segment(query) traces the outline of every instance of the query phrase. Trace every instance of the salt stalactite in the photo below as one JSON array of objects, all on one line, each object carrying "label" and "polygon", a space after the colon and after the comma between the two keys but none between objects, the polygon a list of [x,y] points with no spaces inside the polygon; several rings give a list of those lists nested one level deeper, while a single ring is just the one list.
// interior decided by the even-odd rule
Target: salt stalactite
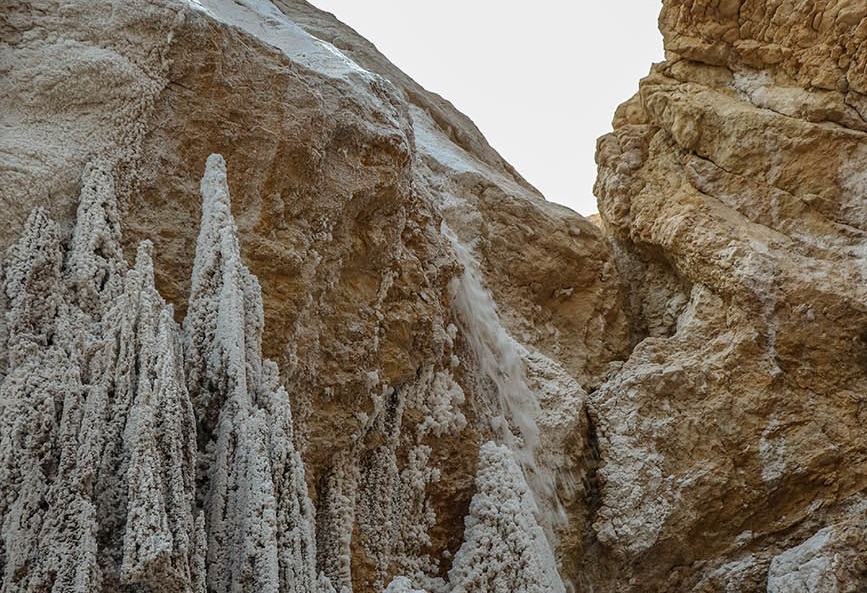
[{"label": "salt stalactite", "polygon": [[29,215],[19,240],[8,249],[4,266],[4,291],[8,309],[6,316],[7,345],[7,369],[10,373],[17,365],[31,357],[37,351],[48,346],[53,340],[57,318],[63,305],[64,289],[61,278],[63,258],[63,250],[58,227],[41,208],[37,208]]},{"label": "salt stalactite", "polygon": [[312,506],[307,496],[301,460],[293,448],[287,393],[279,387],[275,364],[262,360],[261,349],[263,318],[261,291],[257,280],[243,264],[230,207],[225,161],[219,154],[209,156],[201,185],[203,201],[201,230],[197,243],[188,313],[184,325],[186,375],[197,414],[200,450],[209,452],[205,458],[207,491],[204,501],[207,536],[207,582],[209,590],[315,591],[320,585],[316,577]]},{"label": "salt stalactite", "polygon": [[510,593],[516,591],[524,593],[564,593],[565,589],[556,567],[556,561],[542,529],[534,518],[537,508],[521,470],[511,452],[506,446],[489,442],[481,447],[476,478],[476,493],[471,500],[469,514],[466,518],[465,540],[455,556],[453,566],[448,575],[454,593]]},{"label": "salt stalactite", "polygon": [[317,565],[341,593],[352,591],[351,568],[351,538],[356,519],[356,499],[359,478],[357,468],[347,451],[337,454],[331,468],[320,479],[316,512],[317,530]]},{"label": "salt stalactite", "polygon": [[68,263],[72,283],[77,293],[76,304],[89,315],[97,317],[107,309],[106,304],[118,296],[122,288],[122,275],[126,270],[121,243],[121,226],[110,162],[104,159],[95,159],[86,165],[82,176],[80,196]]},{"label": "salt stalactite", "polygon": [[231,213],[225,163],[220,155],[210,155],[201,184],[202,202],[202,218],[193,267],[188,312],[184,322],[185,355],[186,375],[202,432],[206,438],[215,430],[223,404],[231,397],[246,406],[260,389],[262,375],[261,344],[263,317],[260,286],[241,260],[235,224]]},{"label": "salt stalactite", "polygon": [[126,583],[147,584],[162,591],[191,589],[181,584],[194,582],[194,520],[191,507],[195,498],[195,422],[184,379],[178,328],[173,319],[171,308],[166,305],[154,287],[150,245],[146,243],[139,247],[135,268],[127,274],[127,286],[138,287],[139,300],[148,304],[140,308],[145,312],[139,319],[136,340],[139,344],[137,385],[123,435],[124,449],[128,453],[127,488],[128,507],[124,532],[121,580]]},{"label": "salt stalactite", "polygon": [[194,566],[202,553],[193,520],[195,439],[192,408],[184,386],[179,331],[168,308],[154,287],[148,245],[140,249],[136,268],[127,274],[121,251],[112,180],[105,164],[97,163],[85,168],[76,225],[68,254],[56,228],[43,211],[36,210],[4,261],[4,291],[8,308],[5,315],[10,332],[5,347],[11,367],[0,388],[0,512],[2,519],[2,592],[49,590],[79,593],[122,589],[126,583],[172,593],[202,592],[187,585],[198,581]]},{"label": "salt stalactite", "polygon": [[12,592],[50,589],[83,593],[98,589],[100,577],[97,561],[96,514],[88,489],[93,480],[93,458],[79,446],[85,388],[81,381],[73,337],[77,330],[72,325],[62,267],[64,252],[56,225],[39,209],[32,213],[19,240],[9,249],[4,266],[4,291],[9,303],[6,318],[9,334],[6,346],[9,368],[0,390],[0,510],[4,555],[1,592]]}]

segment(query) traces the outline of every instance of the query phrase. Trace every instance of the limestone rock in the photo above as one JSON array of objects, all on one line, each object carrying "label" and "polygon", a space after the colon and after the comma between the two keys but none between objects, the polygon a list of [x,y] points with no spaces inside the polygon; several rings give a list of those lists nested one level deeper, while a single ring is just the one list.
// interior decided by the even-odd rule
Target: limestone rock
[{"label": "limestone rock", "polygon": [[447,101],[421,88],[351,29],[302,0],[12,1],[0,17],[0,145],[0,564],[0,591],[273,591],[301,593],[503,591],[862,591],[867,583],[864,500],[867,489],[867,366],[867,175],[867,12],[859,1],[665,0],[660,18],[667,54],[614,116],[613,132],[598,141],[600,219],[591,222],[541,197]]},{"label": "limestone rock", "polygon": [[[807,558],[815,545],[784,552],[841,521],[867,486],[867,447],[858,428],[864,420],[864,334],[867,311],[864,202],[867,143],[863,118],[863,36],[867,22],[860,3],[709,2],[668,0],[659,21],[665,38],[667,62],[654,66],[634,97],[616,112],[613,133],[599,140],[597,192],[604,229],[610,234],[620,273],[632,292],[627,301],[633,334],[641,340],[619,372],[590,397],[600,448],[600,506],[594,521],[603,566],[617,568],[602,578],[612,590],[640,590],[650,581],[658,591],[764,591],[806,582],[811,590],[834,590],[821,572],[790,575],[792,558]],[[862,555],[867,548],[858,538],[847,540],[848,554]],[[866,576],[857,568],[851,581],[863,588]]]}]

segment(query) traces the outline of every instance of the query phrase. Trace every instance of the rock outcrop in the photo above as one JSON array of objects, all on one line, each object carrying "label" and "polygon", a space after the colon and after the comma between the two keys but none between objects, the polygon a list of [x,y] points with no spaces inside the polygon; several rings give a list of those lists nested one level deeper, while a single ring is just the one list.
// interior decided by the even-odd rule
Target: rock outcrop
[{"label": "rock outcrop", "polygon": [[[599,140],[597,192],[603,224],[630,295],[627,301],[633,334],[641,340],[618,373],[590,397],[600,448],[601,503],[593,524],[606,557],[619,558],[605,565],[600,578],[625,590],[641,590],[650,583],[659,591],[854,591],[867,586],[863,560],[867,547],[867,526],[859,509],[867,492],[867,443],[860,428],[865,420],[865,374],[867,194],[867,89],[864,78],[867,50],[867,7],[862,2],[668,1],[659,17],[668,57],[641,82],[639,93],[616,112],[613,133]],[[820,544],[838,532],[854,533],[830,555],[822,576],[792,576],[813,558],[820,565]]]},{"label": "rock outcrop", "polygon": [[598,141],[598,225],[544,199],[493,150],[468,118],[406,77],[354,31],[301,0],[192,0],[65,2],[8,2],[0,16],[0,193],[4,223],[0,231],[0,591],[395,593],[611,591],[860,591],[867,587],[867,404],[867,44],[867,9],[859,2],[810,2],[665,0],[660,21],[668,53],[615,115],[613,132]]}]

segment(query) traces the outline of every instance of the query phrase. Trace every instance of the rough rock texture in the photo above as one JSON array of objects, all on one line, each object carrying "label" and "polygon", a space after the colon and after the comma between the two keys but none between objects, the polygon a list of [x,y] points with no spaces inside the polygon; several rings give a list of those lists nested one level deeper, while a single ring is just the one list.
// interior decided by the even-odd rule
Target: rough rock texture
[{"label": "rough rock texture", "polygon": [[[11,3],[3,13],[3,120],[1,189],[7,223],[0,232],[0,248],[15,244],[30,211],[40,206],[38,223],[50,227],[51,243],[32,251],[10,250],[3,269],[36,266],[45,298],[20,305],[52,327],[69,316],[63,306],[106,324],[117,323],[107,316],[129,278],[119,245],[130,258],[141,240],[151,241],[155,285],[184,329],[161,339],[182,342],[182,358],[172,357],[173,373],[183,368],[185,381],[172,389],[177,405],[195,410],[195,431],[186,415],[172,435],[183,444],[154,444],[154,396],[107,389],[99,408],[109,443],[93,454],[104,485],[84,484],[79,521],[98,531],[81,545],[93,556],[87,588],[162,587],[229,589],[308,590],[312,587],[380,591],[387,585],[445,591],[452,557],[464,542],[464,519],[474,494],[479,445],[493,438],[509,444],[527,478],[549,555],[556,552],[567,580],[574,580],[586,514],[582,500],[586,435],[585,388],[600,382],[610,362],[628,352],[628,330],[613,260],[597,229],[565,208],[547,203],[490,148],[476,128],[444,100],[422,90],[351,30],[305,3],[211,2]],[[18,294],[14,281],[4,293],[3,364],[10,405],[22,406],[17,388]],[[156,497],[155,448],[175,450],[185,483],[181,493],[129,506],[129,496]],[[35,579],[13,554],[20,538],[11,519],[3,561],[6,578]],[[98,163],[100,188],[118,199],[75,210],[93,191],[85,173]],[[106,360],[76,373],[119,374],[138,355],[124,344],[125,361]],[[229,184],[219,163],[209,163],[198,200],[203,164],[214,151],[224,155]],[[17,513],[41,530],[41,518],[29,507]],[[127,541],[126,530],[152,534],[147,541]],[[40,430],[55,440],[62,431],[47,424]],[[59,387],[53,410],[65,411]],[[85,375],[80,390],[102,380]],[[40,338],[39,348],[56,348],[50,338]],[[19,491],[11,476],[3,492]],[[15,579],[6,590],[29,586]],[[193,445],[196,471],[188,470]]]},{"label": "rough rock texture", "polygon": [[415,593],[538,591],[863,591],[867,586],[867,401],[867,102],[867,10],[861,2],[665,1],[660,21],[668,54],[615,116],[613,133],[598,142],[600,220],[594,223],[541,198],[449,103],[419,87],[348,27],[300,0],[10,1],[0,11],[0,250],[0,591],[253,591]]},{"label": "rough rock texture", "polygon": [[806,2],[667,0],[660,16],[668,60],[654,67],[636,96],[617,110],[613,133],[600,139],[597,153],[599,210],[625,285],[632,330],[641,340],[618,373],[590,397],[599,442],[601,499],[593,524],[601,546],[589,565],[609,589],[677,591],[852,591],[866,588],[867,523],[858,508],[867,493],[867,445],[862,428],[867,417],[867,282],[867,123],[867,68],[867,5],[859,1]]}]

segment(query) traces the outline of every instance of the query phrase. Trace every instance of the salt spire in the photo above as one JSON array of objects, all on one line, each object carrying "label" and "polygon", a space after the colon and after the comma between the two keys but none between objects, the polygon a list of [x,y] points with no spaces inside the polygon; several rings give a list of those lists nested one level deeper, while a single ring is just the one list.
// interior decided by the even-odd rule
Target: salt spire
[{"label": "salt spire", "polygon": [[470,503],[469,514],[466,518],[465,541],[456,554],[449,578],[453,588],[451,593],[510,593],[516,591],[527,593],[564,593],[565,589],[557,570],[554,555],[542,529],[536,521],[537,506],[514,456],[506,446],[488,442],[481,447],[476,478],[476,493]]}]

